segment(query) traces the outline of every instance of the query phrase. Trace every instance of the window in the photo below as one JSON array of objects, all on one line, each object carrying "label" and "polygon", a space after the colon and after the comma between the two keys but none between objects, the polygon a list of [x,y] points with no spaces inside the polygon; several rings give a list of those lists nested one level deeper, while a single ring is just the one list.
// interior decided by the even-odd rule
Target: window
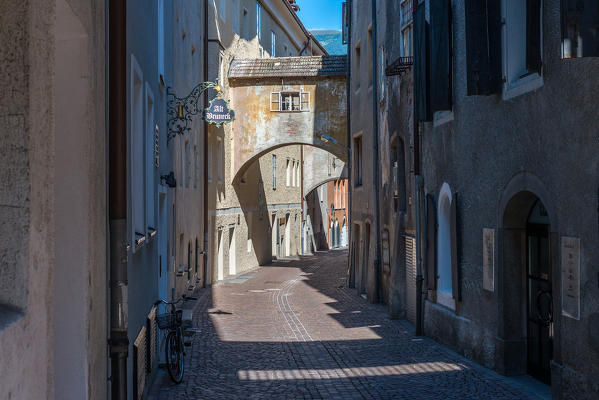
[{"label": "window", "polygon": [[296,162],[294,159],[292,162],[292,187],[296,187],[296,176],[295,172],[296,166]]},{"label": "window", "polygon": [[223,162],[224,164],[223,155],[223,145],[222,140],[219,136],[217,139],[217,178],[219,182],[222,182],[223,178]]},{"label": "window", "polygon": [[401,36],[401,57],[409,57],[413,56],[412,47],[412,34],[413,24],[412,12],[413,0],[404,0],[401,4],[400,16]]},{"label": "window", "polygon": [[274,31],[271,31],[271,57],[276,57],[276,35]]},{"label": "window", "polygon": [[209,143],[209,147],[208,158],[208,169],[207,174],[208,182],[212,182],[212,175],[214,158],[213,157],[214,151],[214,147],[213,143]]},{"label": "window", "polygon": [[393,178],[392,186],[393,194],[393,204],[394,212],[405,211],[406,209],[406,198],[405,169],[405,158],[403,141],[397,137],[391,147],[391,163]]},{"label": "window", "polygon": [[232,28],[234,33],[240,33],[240,0],[233,0],[232,5],[233,3],[232,10]]},{"label": "window", "polygon": [[156,195],[155,178],[155,159],[154,155],[155,149],[155,135],[154,112],[154,99],[153,94],[148,83],[146,83],[146,120],[145,167],[145,172],[146,180],[145,184],[146,190],[146,229],[143,231],[148,235],[154,232],[156,227],[155,218],[155,199]]},{"label": "window", "polygon": [[354,167],[354,184],[357,188],[362,185],[362,136],[354,137],[354,146],[352,150],[354,157],[353,163]]},{"label": "window", "polygon": [[291,163],[289,158],[287,158],[286,163],[286,186],[289,187],[290,185],[290,183]]},{"label": "window", "polygon": [[197,146],[194,146],[194,188],[197,188],[198,186],[199,175],[198,156],[198,150]]},{"label": "window", "polygon": [[271,92],[271,99],[270,103],[271,111],[288,112],[295,112],[310,111],[310,92]]},{"label": "window", "polygon": [[541,68],[541,0],[508,0],[503,3],[503,17],[505,21],[503,28],[503,74],[505,83],[504,88],[504,98],[511,98],[542,86],[542,82],[540,78]]},{"label": "window", "polygon": [[258,0],[256,3],[256,36],[257,36],[260,41],[261,39],[261,6]]},{"label": "window", "polygon": [[133,54],[131,57],[131,106],[131,140],[130,181],[132,217],[131,220],[131,239],[134,244],[133,249],[134,253],[144,242],[146,233],[145,186],[146,181],[144,156],[145,152],[144,115],[144,94],[143,75],[139,66]]},{"label": "window", "polygon": [[437,301],[441,304],[455,310],[455,299],[457,296],[457,271],[456,227],[455,215],[456,203],[456,196],[452,194],[451,190],[448,184],[444,183],[440,190],[437,211],[437,222],[438,226],[437,235]]},{"label": "window", "polygon": [[301,172],[300,166],[300,162],[298,161],[296,164],[296,176],[297,174],[296,180],[298,188],[300,186]]},{"label": "window", "polygon": [[225,77],[224,70],[224,53],[221,51],[219,55],[219,81],[222,89],[223,86],[224,88],[224,81]]},{"label": "window", "polygon": [[220,18],[224,21],[226,21],[226,15],[227,11],[226,6],[228,1],[231,1],[229,0],[219,0],[219,6],[218,13]]},{"label": "window", "polygon": [[190,145],[188,140],[186,140],[184,145],[185,151],[185,187],[188,188],[190,187],[191,173],[191,162]]},{"label": "window", "polygon": [[247,40],[250,40],[250,29],[249,18],[249,14],[248,10],[244,7],[242,14],[242,28],[241,26],[242,33],[242,37]]},{"label": "window", "polygon": [[354,69],[355,73],[352,73],[352,78],[356,79],[355,80],[355,89],[356,91],[360,89],[361,71],[360,73],[361,65],[361,44],[359,41],[356,45],[354,52]]},{"label": "window", "polygon": [[276,155],[273,154],[272,157],[272,189],[275,190],[276,190]]},{"label": "window", "polygon": [[[369,87],[372,86],[373,82],[373,66],[372,57],[367,57],[368,68],[367,72],[368,82]],[[368,55],[372,54],[373,48],[373,40],[372,25],[370,25],[368,29]]]},{"label": "window", "polygon": [[599,56],[599,3],[595,0],[564,0],[562,3],[562,58],[588,57],[595,57]]}]

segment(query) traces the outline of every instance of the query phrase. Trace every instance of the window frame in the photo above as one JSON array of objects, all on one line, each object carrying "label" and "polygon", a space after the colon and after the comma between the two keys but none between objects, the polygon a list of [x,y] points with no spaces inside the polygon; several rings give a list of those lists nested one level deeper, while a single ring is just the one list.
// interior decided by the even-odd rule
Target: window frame
[{"label": "window frame", "polygon": [[[270,92],[270,112],[293,113],[306,112],[310,111],[311,101],[311,93],[309,92],[298,90],[300,91],[288,91]],[[299,110],[282,110],[283,99],[283,95],[298,95]],[[277,107],[274,107],[274,104],[277,104]],[[303,100],[307,97],[307,101]]]},{"label": "window frame", "polygon": [[271,30],[271,57],[275,58],[276,56],[276,34],[275,32]]},{"label": "window frame", "polygon": [[261,40],[261,5],[259,1],[256,1],[256,35],[259,41]]},{"label": "window frame", "polygon": [[[503,86],[502,97],[504,101],[538,89],[544,85],[544,83],[541,71],[537,72],[528,72],[514,79],[510,77],[512,67],[509,66],[509,60],[516,54],[515,43],[510,40],[510,27],[513,27],[515,23],[510,21],[508,10],[509,4],[504,0],[501,7],[502,17],[503,22],[501,35],[502,39],[502,68]],[[544,1],[540,0],[540,36],[539,40],[541,63],[543,60],[543,26],[544,18],[543,20]],[[522,42],[520,42],[524,47],[522,64],[526,70],[526,56],[527,34],[526,36],[527,24],[526,17],[524,17],[524,30]],[[526,1],[524,1],[524,7],[526,10]]]},{"label": "window frame", "polygon": [[356,175],[352,177],[353,179],[354,187],[357,188],[362,187],[363,183],[363,159],[362,155],[363,145],[363,136],[361,133],[353,136],[353,141],[352,154],[354,158],[352,161]]}]

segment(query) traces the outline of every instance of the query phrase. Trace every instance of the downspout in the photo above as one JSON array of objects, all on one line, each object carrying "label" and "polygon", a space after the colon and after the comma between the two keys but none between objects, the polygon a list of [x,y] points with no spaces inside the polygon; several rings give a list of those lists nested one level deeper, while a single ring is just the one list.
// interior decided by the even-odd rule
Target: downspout
[{"label": "downspout", "polygon": [[[420,154],[420,128],[419,117],[415,105],[413,108],[413,151],[414,173],[414,186],[416,206],[415,212],[416,226],[416,265],[417,269],[416,274],[416,322],[415,333],[417,337],[423,335],[423,298],[422,294],[423,286],[422,259],[422,228],[421,224],[422,218],[421,214],[423,210],[421,206],[423,189],[423,179],[421,175]],[[414,13],[419,5],[419,0],[413,0],[413,11]],[[415,93],[415,86],[412,91]],[[412,84],[416,85],[415,80]]]},{"label": "downspout", "polygon": [[375,250],[373,263],[375,280],[373,302],[380,302],[380,242],[380,231],[379,188],[379,159],[378,155],[379,151],[378,140],[378,82],[377,75],[378,71],[377,60],[377,15],[376,0],[372,0],[372,48],[373,82],[373,161],[373,174],[374,196],[374,236]]},{"label": "downspout", "polygon": [[[348,24],[347,62],[346,89],[347,102],[346,106],[347,146],[347,166],[348,174],[347,207],[346,211],[348,222],[347,226],[348,232],[349,243],[352,243],[353,228],[352,221],[352,194],[353,190],[352,181],[352,166],[351,147],[352,143],[351,126],[351,67],[352,63],[351,54],[352,54],[351,41],[352,29],[351,31],[352,21],[351,17],[352,13],[353,0],[348,0],[347,12]],[[348,284],[350,288],[355,287],[355,264],[352,271],[352,254],[355,250],[351,245],[348,254]]]},{"label": "downspout", "polygon": [[[203,278],[202,287],[207,287],[208,263],[209,239],[208,235],[209,223],[209,207],[208,203],[209,197],[208,172],[209,167],[208,162],[209,152],[208,148],[209,144],[208,137],[208,124],[204,119],[204,128],[203,143],[204,151],[203,170],[204,182],[203,205],[203,228],[204,232],[203,257]],[[203,64],[204,82],[208,82],[208,35],[209,31],[208,26],[208,0],[204,0],[204,24],[203,53]],[[208,103],[208,92],[207,89],[204,93],[204,108]]]},{"label": "downspout", "polygon": [[109,181],[110,289],[110,334],[109,343],[111,374],[111,400],[127,400],[127,362],[129,341],[127,332],[128,328],[127,277],[127,256],[128,252],[127,237],[127,171],[126,156],[127,152],[126,99],[127,66],[126,49],[126,1],[110,0],[109,31],[109,78]]}]

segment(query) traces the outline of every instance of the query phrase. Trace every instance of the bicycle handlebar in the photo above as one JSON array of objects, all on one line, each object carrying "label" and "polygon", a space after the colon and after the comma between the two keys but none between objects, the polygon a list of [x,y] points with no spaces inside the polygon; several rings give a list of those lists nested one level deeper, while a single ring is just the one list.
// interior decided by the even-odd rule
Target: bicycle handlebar
[{"label": "bicycle handlebar", "polygon": [[161,299],[154,302],[154,305],[164,304],[169,305],[176,305],[181,302],[185,300],[198,300],[198,299],[194,297],[190,297],[183,295],[180,298],[175,301],[171,302],[166,301]]}]

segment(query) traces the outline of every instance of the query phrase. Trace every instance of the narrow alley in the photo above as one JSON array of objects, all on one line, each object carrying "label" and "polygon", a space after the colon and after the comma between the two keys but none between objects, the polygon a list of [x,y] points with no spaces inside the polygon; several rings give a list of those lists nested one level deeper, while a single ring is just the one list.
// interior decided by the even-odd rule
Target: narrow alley
[{"label": "narrow alley", "polygon": [[388,319],[383,306],[368,303],[346,285],[347,251],[330,251],[291,260],[280,261],[224,281],[200,292],[194,309],[193,325],[198,331],[187,351],[184,382],[174,386],[165,371],[161,372],[151,391],[149,399],[276,399],[280,398],[375,399],[541,399],[551,395],[535,391],[518,381],[503,377],[466,359],[426,338],[414,338],[412,325],[407,322]]}]

